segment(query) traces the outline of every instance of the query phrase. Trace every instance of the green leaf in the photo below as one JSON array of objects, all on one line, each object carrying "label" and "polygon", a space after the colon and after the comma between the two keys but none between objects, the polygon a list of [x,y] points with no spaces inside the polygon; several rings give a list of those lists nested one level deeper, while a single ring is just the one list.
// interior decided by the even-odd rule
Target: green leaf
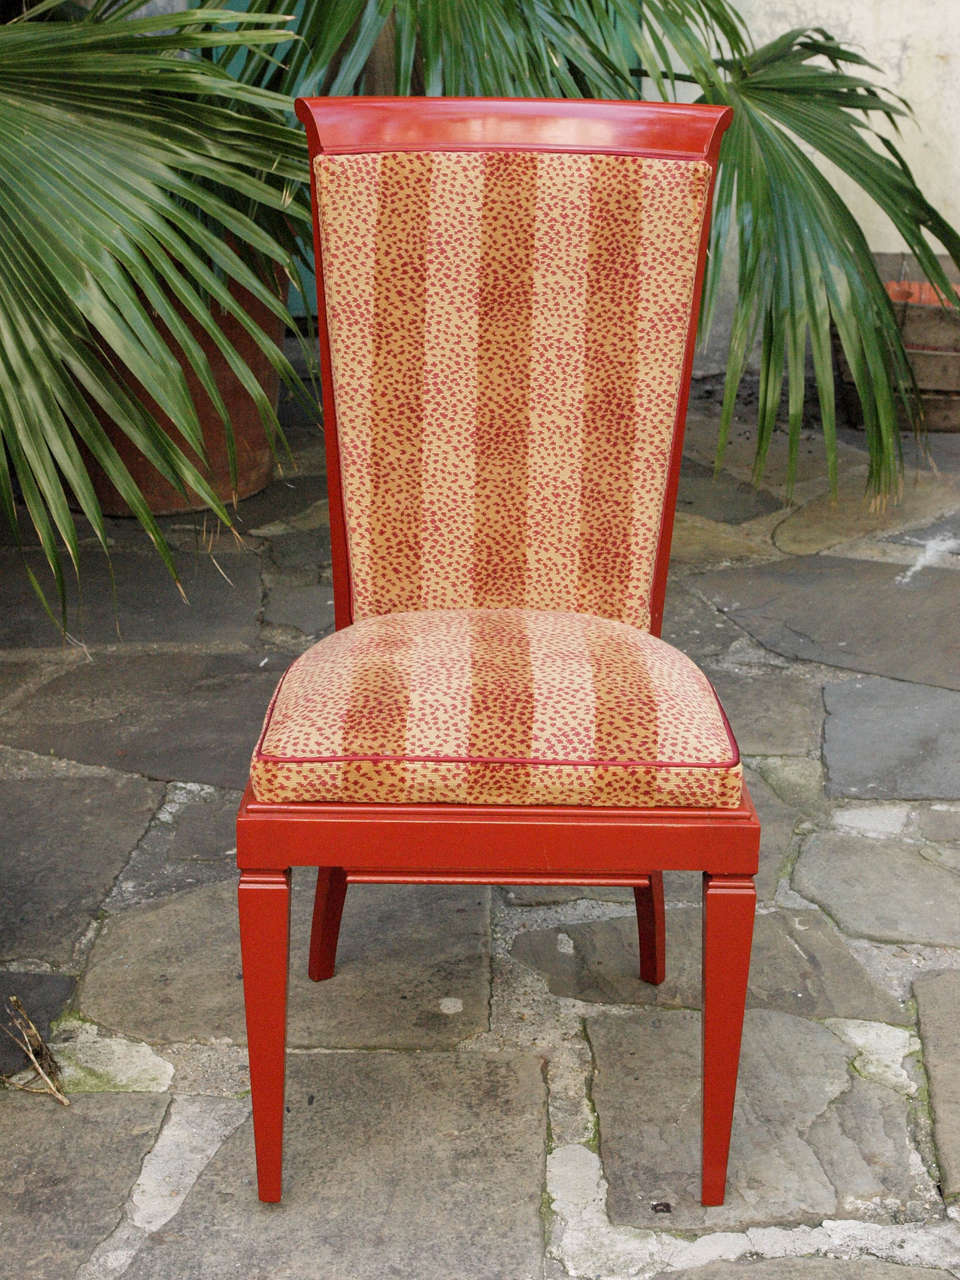
[{"label": "green leaf", "polygon": [[17,492],[50,566],[64,622],[65,594],[64,555],[76,565],[79,545],[73,509],[80,510],[105,548],[105,527],[87,468],[92,455],[124,498],[173,574],[175,563],[156,522],[105,432],[101,417],[109,418],[171,485],[194,494],[228,524],[229,513],[175,436],[127,388],[131,374],[202,457],[205,443],[183,371],[191,368],[225,420],[228,449],[233,455],[232,428],[196,325],[254,399],[269,435],[279,442],[276,412],[224,330],[221,318],[232,315],[290,384],[306,395],[285,356],[235,296],[244,289],[289,327],[294,327],[271,276],[294,277],[311,221],[304,195],[306,152],[302,131],[289,119],[290,99],[263,84],[241,82],[221,63],[220,53],[237,49],[276,69],[268,49],[290,46],[289,15],[209,8],[143,18],[134,5],[101,3],[81,19],[61,20],[54,5],[41,5],[0,28],[0,290],[0,510],[19,538]]},{"label": "green leaf", "polygon": [[910,108],[870,77],[876,70],[866,56],[837,42],[824,28],[793,28],[755,49],[739,13],[724,0],[484,0],[458,5],[446,0],[400,0],[343,6],[335,21],[327,6],[307,2],[300,27],[306,46],[298,51],[298,83],[330,84],[330,68],[336,67],[335,92],[362,92],[363,64],[389,16],[394,25],[397,93],[635,97],[641,87],[669,100],[693,80],[705,101],[733,105],[736,119],[723,144],[704,294],[702,332],[709,330],[725,254],[735,251],[739,286],[731,334],[718,458],[754,342],[761,337],[756,476],[762,471],[786,379],[790,483],[793,479],[806,390],[806,357],[810,353],[831,480],[836,483],[836,423],[830,334],[835,329],[862,399],[873,488],[896,489],[900,463],[897,400],[916,416],[910,371],[894,316],[861,230],[805,148],[847,173],[887,215],[932,282],[957,305],[960,300],[937,260],[935,242],[960,264],[960,238],[921,193],[893,141],[875,130],[874,121],[896,127]]}]

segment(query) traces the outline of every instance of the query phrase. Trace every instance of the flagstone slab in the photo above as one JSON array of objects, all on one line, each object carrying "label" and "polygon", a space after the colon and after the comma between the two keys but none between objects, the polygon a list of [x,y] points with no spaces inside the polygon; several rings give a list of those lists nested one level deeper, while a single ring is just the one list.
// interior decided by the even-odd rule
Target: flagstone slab
[{"label": "flagstone slab", "polygon": [[193,781],[240,790],[246,783],[250,757],[266,709],[286,661],[278,655],[186,652],[173,654],[100,655],[48,682],[27,700],[0,715],[0,741],[36,752],[146,775],[153,778]]},{"label": "flagstone slab", "polygon": [[16,522],[16,527],[12,526],[7,517],[0,519],[0,547],[16,548],[22,546],[34,547],[39,545],[39,536],[22,500],[17,500],[14,506],[14,515]]},{"label": "flagstone slab", "polygon": [[[108,563],[104,553],[93,546],[81,548],[78,566],[83,596],[78,598],[72,576],[68,575],[68,631],[88,645],[155,642],[180,643],[216,642],[237,647],[254,643],[256,614],[260,604],[260,564],[252,553],[238,553],[233,541],[216,555],[220,565],[202,550],[196,553],[174,552],[174,564],[189,603],[183,601],[170,574],[154,561],[156,553],[148,546],[141,550],[113,549]],[[61,635],[42,608],[20,564],[20,552],[0,549],[0,647],[58,647]],[[54,592],[42,553],[26,552],[23,557],[48,591]],[[115,587],[116,609],[112,606]]]},{"label": "flagstone slab", "polygon": [[918,1266],[903,1266],[879,1261],[873,1258],[863,1257],[855,1260],[786,1257],[748,1262],[715,1262],[701,1268],[676,1270],[661,1273],[653,1280],[702,1280],[952,1280],[951,1274],[941,1269]]},{"label": "flagstone slab", "polygon": [[300,516],[312,506],[326,498],[326,483],[323,477],[311,471],[302,471],[285,466],[284,473],[263,490],[239,503],[236,515],[236,524],[242,535],[250,534],[257,537],[268,536],[258,532],[266,526],[286,524]]},{"label": "flagstone slab", "polygon": [[[265,488],[230,507],[235,533],[208,510],[178,513],[157,517],[158,527],[170,545],[188,552],[211,550],[216,557],[244,552],[245,540],[254,535],[253,531],[263,524],[295,518],[326,495],[323,467],[314,465],[314,456],[323,454],[322,435],[314,422],[305,427],[285,428],[291,446],[296,447],[298,456],[292,465],[286,458],[281,464],[283,470]],[[109,545],[152,555],[152,550],[138,521],[125,517],[106,517],[104,523]],[[91,526],[79,515],[77,521],[81,540],[93,542],[95,536]],[[283,399],[285,392],[281,390],[280,417],[283,424]],[[166,571],[157,559],[154,564],[161,575]],[[307,440],[318,440],[319,448],[305,444]],[[6,545],[1,536],[0,545]]]},{"label": "flagstone slab", "polygon": [[800,817],[798,811],[781,799],[759,773],[748,768],[744,772],[744,778],[761,824],[761,834],[758,871],[755,880],[759,903],[766,903],[774,898],[787,859],[792,851],[794,830]]},{"label": "flagstone slab", "polygon": [[51,769],[48,776],[0,778],[0,811],[4,816],[0,831],[0,960],[32,959],[57,964],[70,964],[75,944],[86,931],[161,800],[163,787],[140,778],[105,771],[79,777],[65,776]]},{"label": "flagstone slab", "polygon": [[724,654],[733,643],[743,637],[743,632],[722,611],[682,585],[678,579],[670,579],[665,598],[662,638],[699,663]]},{"label": "flagstone slab", "polygon": [[51,678],[57,674],[57,668],[49,664],[29,660],[23,661],[0,662],[0,706],[23,695],[24,691],[30,686],[40,682],[45,673]]},{"label": "flagstone slab", "polygon": [[309,640],[316,640],[332,632],[334,628],[333,590],[330,581],[300,585],[280,584],[270,588],[264,608],[264,622],[272,626],[293,627]]},{"label": "flagstone slab", "polygon": [[[50,1039],[50,1022],[60,1014],[73,993],[76,979],[69,975],[56,973],[17,971],[18,970],[0,970],[0,1022],[8,1023],[6,999],[12,995],[17,997],[44,1040]],[[0,1039],[0,1075],[12,1074],[30,1066],[25,1053],[4,1034]]]},{"label": "flagstone slab", "polygon": [[[309,981],[306,970],[314,877],[306,871],[296,876],[292,912],[288,1042],[293,1047],[446,1048],[486,1028],[489,991],[488,890],[484,888],[352,885],[347,894],[335,978],[319,983]],[[235,883],[208,886],[125,911],[107,921],[93,948],[79,998],[80,1012],[108,1028],[151,1043],[208,1042],[224,1037],[236,1043],[245,1042]]]},{"label": "flagstone slab", "polygon": [[[293,453],[296,466],[295,474],[309,474],[304,465],[304,454],[318,447],[322,449],[323,439],[321,422],[322,410],[318,398],[308,391],[306,398],[285,386],[281,386],[278,398],[278,419]],[[315,366],[312,371],[303,357],[302,348],[296,343],[296,351],[287,352],[288,358],[302,378],[306,379],[317,372]],[[282,458],[280,466],[282,481],[286,471],[286,459]]]},{"label": "flagstone slab", "polygon": [[692,580],[707,598],[762,645],[784,656],[951,689],[960,689],[960,645],[956,637],[957,578],[953,570],[929,567],[906,582],[898,581],[903,566],[870,561],[817,555],[710,572]]},{"label": "flagstone slab", "polygon": [[960,842],[960,803],[952,804],[937,804],[917,810],[915,814],[915,821],[920,832],[927,840],[951,843]]},{"label": "flagstone slab", "polygon": [[10,1093],[0,1099],[0,1149],[3,1153],[4,1176],[0,1181],[0,1275],[38,1280],[62,1280],[73,1275],[97,1245],[118,1224],[127,1196],[159,1131],[169,1100],[165,1095],[109,1093],[74,1096],[68,1109],[50,1099]]},{"label": "flagstone slab", "polygon": [[[719,402],[723,393],[722,385],[718,388],[716,403],[697,403],[703,390],[695,380],[691,391],[693,402],[687,416],[684,443],[684,458],[693,457],[712,468],[716,456],[719,422]],[[757,438],[755,416],[744,418],[737,413],[732,421],[723,457],[723,470],[747,481],[754,472]],[[794,479],[797,486],[805,487],[818,481],[825,492],[828,487],[827,462],[822,430],[807,427],[799,432],[794,463]],[[762,482],[765,489],[779,494],[785,490],[791,451],[790,434],[784,425],[774,425],[764,462]],[[863,433],[849,432],[837,445],[840,472],[845,475],[855,471],[865,480],[868,456],[865,451]],[[719,364],[725,366],[726,354],[725,350]]]},{"label": "flagstone slab", "polygon": [[924,1063],[929,1081],[934,1121],[934,1131],[943,1192],[949,1200],[960,1196],[960,971],[952,970],[939,973],[924,974],[913,983],[918,1005],[920,1033],[923,1045]]},{"label": "flagstone slab", "polygon": [[884,942],[901,942],[960,948],[960,875],[922,856],[916,845],[903,840],[860,837],[842,832],[815,833],[807,840],[794,868],[793,883],[799,893],[821,906],[845,933]]},{"label": "flagstone slab", "polygon": [[810,755],[819,753],[824,713],[822,691],[818,683],[792,671],[771,667],[731,672],[710,667],[707,671],[729,720],[742,755]]},{"label": "flagstone slab", "polygon": [[26,680],[40,671],[41,665],[35,662],[13,662],[0,664],[0,705],[12,696],[19,692]]},{"label": "flagstone slab", "polygon": [[753,762],[756,771],[761,774],[767,784],[794,814],[805,823],[813,822],[826,823],[832,819],[832,808],[826,797],[823,764],[820,758],[799,756],[772,757],[754,757]]},{"label": "flagstone slab", "polygon": [[766,534],[753,530],[750,526],[724,523],[706,518],[692,512],[678,512],[673,529],[670,558],[671,570],[684,566],[704,567],[713,564],[717,564],[778,558]]},{"label": "flagstone slab", "polygon": [[[925,1220],[942,1202],[911,1141],[905,1096],[849,1071],[853,1050],[819,1023],[782,1013],[749,1009],[746,1017],[725,1205],[705,1208],[700,1205],[700,1016],[694,1012],[652,1009],[629,1016],[602,1014],[587,1021],[596,1064],[592,1091],[598,1114],[601,1157],[608,1184],[607,1210],[614,1224],[672,1230],[739,1229],[758,1224],[818,1223],[825,1217],[887,1221]],[[668,1219],[652,1207],[666,1203],[672,1208]]]},{"label": "flagstone slab", "polygon": [[[538,885],[524,886],[512,885],[501,888],[507,902],[512,906],[525,907],[552,906],[584,899],[588,900],[622,904],[624,908],[633,904],[634,898],[631,888],[592,886],[566,887],[562,886]],[[679,882],[679,877],[687,873],[669,873],[672,879],[671,888]],[[665,891],[668,895],[667,882],[665,876]]]},{"label": "flagstone slab", "polygon": [[933,540],[946,544],[951,543],[956,544],[952,546],[943,545],[944,554],[956,554],[960,549],[960,509],[922,526],[888,535],[885,541],[909,544],[925,544]]},{"label": "flagstone slab", "polygon": [[688,456],[683,459],[680,476],[676,509],[678,513],[692,513],[710,520],[735,525],[781,509],[781,501],[765,490],[723,471],[717,472],[714,467]]},{"label": "flagstone slab", "polygon": [[905,462],[907,466],[929,467],[932,463],[940,472],[960,473],[960,434],[948,432],[927,432],[919,442],[912,433],[908,433],[903,440]]},{"label": "flagstone slab", "polygon": [[314,573],[319,577],[322,573],[328,573],[331,565],[331,552],[329,524],[322,524],[315,529],[305,530],[293,528],[270,538],[267,551],[270,562],[278,570],[297,574]]},{"label": "flagstone slab", "polygon": [[240,1275],[253,1278],[335,1277],[339,1280],[486,1280],[540,1276],[542,1263],[541,1192],[546,1131],[546,1100],[539,1059],[533,1055],[341,1053],[294,1056],[288,1061],[284,1156],[284,1198],[280,1205],[264,1205],[257,1200],[251,1122],[241,1125],[204,1170],[177,1216],[147,1242],[125,1273],[126,1280],[208,1280],[212,1276]]},{"label": "flagstone slab", "polygon": [[[666,980],[657,987],[643,982],[638,975],[636,919],[625,917],[521,933],[514,943],[512,956],[544,976],[552,994],[588,1002],[698,1008],[701,1003],[701,921],[698,907],[676,907],[666,911]],[[877,985],[850,952],[841,934],[817,911],[767,911],[756,916],[748,998],[749,1006],[818,1018],[837,1017],[903,1023],[910,1020],[895,997]]]},{"label": "flagstone slab", "polygon": [[106,910],[113,911],[204,884],[236,879],[236,820],[241,793],[192,783],[170,783],[163,802],[103,904]]},{"label": "flagstone slab", "polygon": [[[189,512],[180,512],[155,517],[160,531],[171,548],[188,556],[199,554],[206,555],[212,554],[223,563],[223,558],[247,554],[248,548],[240,542],[232,531],[208,509]],[[103,521],[108,546],[113,550],[137,553],[145,557],[154,557],[155,553],[140,524],[131,517],[107,517]],[[78,512],[76,516],[79,540],[92,552],[98,552],[100,544],[92,525]],[[154,560],[155,571],[161,575],[168,572],[159,557]]]},{"label": "flagstone slab", "polygon": [[[878,677],[863,677],[857,680],[825,685],[824,693],[826,712],[824,748],[828,794],[879,799],[960,799],[960,692]],[[956,644],[952,632],[944,638],[944,649]]]},{"label": "flagstone slab", "polygon": [[826,493],[803,506],[780,524],[774,534],[775,545],[781,550],[798,556],[823,550],[852,539],[927,523],[960,504],[960,490],[954,477],[929,469],[914,472],[906,477],[899,500],[881,506],[874,503],[866,488],[863,475],[841,473],[837,494]]}]

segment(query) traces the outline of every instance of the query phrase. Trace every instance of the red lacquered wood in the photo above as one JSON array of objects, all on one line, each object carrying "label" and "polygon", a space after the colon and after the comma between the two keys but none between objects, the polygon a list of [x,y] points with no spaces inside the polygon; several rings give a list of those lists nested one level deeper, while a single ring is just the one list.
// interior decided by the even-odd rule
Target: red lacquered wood
[{"label": "red lacquered wood", "polygon": [[309,951],[308,974],[313,981],[325,980],[333,976],[342,914],[347,888],[347,877],[342,868],[318,868]]},{"label": "red lacquered wood", "polygon": [[289,933],[290,870],[242,871],[238,892],[241,948],[259,1198],[272,1203],[281,1199],[287,986]]},{"label": "red lacquered wood", "polygon": [[732,119],[731,109],[717,106],[577,99],[422,98],[369,96],[298,99],[294,107],[306,128],[312,152],[338,153],[409,150],[534,150],[633,153],[664,157],[715,159],[720,137]]},{"label": "red lacquered wood", "polygon": [[752,877],[703,876],[703,968],[702,1205],[723,1204],[737,1079],[756,899]]},{"label": "red lacquered wood", "polygon": [[735,809],[606,809],[574,807],[320,804],[260,805],[247,789],[238,818],[238,862],[239,866],[322,865],[329,861],[329,848],[336,848],[350,880],[362,871],[370,881],[405,882],[454,876],[464,883],[503,883],[517,874],[546,883],[573,877],[584,883],[618,876],[631,885],[648,870],[690,870],[747,875],[756,873],[760,826],[746,790],[742,807]]},{"label": "red lacquered wood", "polygon": [[[352,623],[352,597],[339,452],[336,408],[327,320],[319,221],[319,204],[316,191],[316,178],[312,162],[315,152],[311,139],[310,154],[310,176],[316,286],[318,305],[318,339],[320,355],[323,422],[330,529],[335,621],[335,628],[340,629]],[[297,113],[303,118],[298,100]]]},{"label": "red lacquered wood", "polygon": [[553,875],[543,876],[521,873],[498,876],[495,881],[481,874],[458,873],[448,874],[425,873],[405,875],[385,881],[381,875],[359,872],[348,875],[348,884],[361,883],[380,883],[466,885],[496,884],[501,885],[561,885],[573,887],[614,887],[633,888],[646,882],[649,877],[644,875],[626,877],[576,876]]},{"label": "red lacquered wood", "polygon": [[656,985],[662,984],[665,977],[665,921],[663,875],[662,871],[653,871],[641,883],[634,887],[634,894],[637,918],[640,966],[640,975],[643,981]]},{"label": "red lacquered wood", "polygon": [[[661,636],[665,595],[685,432],[686,418],[706,264],[706,257],[716,173],[715,163],[711,174],[706,216],[703,223],[698,251],[698,262],[688,326],[668,473],[660,520],[660,531],[651,588],[650,605],[650,630],[652,635]],[[721,135],[729,123],[729,117],[720,130]]]}]

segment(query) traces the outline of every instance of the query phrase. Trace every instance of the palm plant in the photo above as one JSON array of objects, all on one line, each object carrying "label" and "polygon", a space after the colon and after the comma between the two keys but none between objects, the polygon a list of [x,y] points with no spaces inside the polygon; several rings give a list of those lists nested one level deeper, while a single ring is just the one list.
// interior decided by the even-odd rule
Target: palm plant
[{"label": "palm plant", "polygon": [[[733,106],[736,116],[721,153],[704,315],[709,323],[724,253],[736,252],[738,282],[720,432],[721,453],[749,355],[759,337],[760,369],[755,476],[761,476],[786,376],[791,478],[804,411],[806,355],[810,351],[831,480],[836,485],[836,428],[830,326],[835,328],[861,399],[870,454],[869,485],[881,494],[897,489],[901,462],[897,402],[918,425],[918,401],[896,318],[861,229],[845,204],[811,157],[811,151],[847,172],[887,214],[931,280],[955,305],[960,301],[936,259],[931,237],[960,265],[960,237],[922,195],[895,145],[873,127],[876,119],[896,125],[910,108],[867,78],[872,64],[819,29],[793,29],[762,48],[753,48],[741,17],[726,0],[477,0],[467,4],[446,0],[306,0],[297,28],[301,40],[271,65],[254,49],[246,57],[240,77],[288,94],[385,92],[466,95],[696,98]],[[251,0],[250,11],[295,12],[299,0]]]},{"label": "palm plant", "polygon": [[896,124],[909,108],[868,79],[869,63],[818,29],[797,29],[758,49],[728,0],[322,0],[249,0],[244,11],[207,9],[137,18],[141,0],[95,0],[90,12],[67,7],[67,0],[43,1],[0,27],[0,410],[0,509],[17,530],[17,489],[52,569],[62,608],[65,597],[64,555],[76,565],[79,541],[71,505],[79,509],[105,548],[105,527],[87,472],[84,449],[105,470],[172,571],[173,561],[159,528],[100,424],[108,416],[172,484],[198,494],[228,523],[229,514],[180,445],[130,393],[119,369],[126,367],[201,455],[201,431],[180,362],[170,354],[165,326],[231,428],[203,352],[182,319],[187,314],[208,334],[255,398],[270,436],[277,436],[275,412],[218,325],[212,303],[237,317],[288,382],[296,380],[282,353],[235,299],[231,284],[246,289],[289,325],[287,309],[265,283],[278,268],[293,280],[308,237],[304,143],[288,112],[294,94],[378,92],[516,96],[693,97],[734,106],[736,120],[722,151],[704,310],[709,321],[724,253],[735,251],[739,279],[721,424],[721,449],[749,352],[759,337],[761,356],[756,465],[760,477],[786,377],[792,462],[803,418],[807,350],[811,356],[831,477],[836,480],[836,428],[830,334],[835,327],[863,405],[873,489],[895,490],[900,466],[897,401],[917,420],[912,379],[892,308],[858,224],[809,154],[818,153],[850,175],[885,211],[943,296],[960,303],[936,260],[934,240],[960,265],[960,237],[926,201],[894,145],[873,127],[876,120]]},{"label": "palm plant", "polygon": [[143,18],[130,16],[137,4],[98,5],[68,20],[51,0],[0,26],[0,340],[0,508],[16,532],[18,490],[53,573],[63,615],[65,597],[64,558],[77,563],[79,548],[75,506],[106,550],[105,526],[87,469],[90,456],[102,467],[174,573],[172,556],[154,518],[104,430],[102,418],[111,419],[171,484],[199,495],[227,523],[230,515],[182,446],[131,393],[122,371],[128,369],[201,457],[204,441],[181,361],[171,353],[166,327],[225,421],[228,447],[233,448],[229,419],[205,354],[183,318],[191,316],[215,344],[257,404],[269,437],[277,438],[276,410],[218,325],[213,304],[237,318],[289,383],[298,381],[282,352],[234,296],[239,285],[288,323],[287,307],[265,283],[277,269],[291,277],[302,230],[310,221],[301,190],[305,151],[299,131],[285,117],[286,100],[263,88],[237,81],[203,51],[244,49],[262,54],[290,38],[283,19],[211,9]]}]

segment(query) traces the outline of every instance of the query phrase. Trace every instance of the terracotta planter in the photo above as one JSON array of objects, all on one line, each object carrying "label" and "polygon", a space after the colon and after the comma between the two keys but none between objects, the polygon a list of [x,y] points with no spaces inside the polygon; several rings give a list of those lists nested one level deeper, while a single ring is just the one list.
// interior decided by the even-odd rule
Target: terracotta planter
[{"label": "terracotta planter", "polygon": [[[960,311],[943,305],[936,290],[923,276],[914,258],[908,254],[877,254],[876,261],[897,315],[905,348],[918,386],[926,430],[934,432],[960,432]],[[841,353],[839,364],[843,395],[851,425],[863,425],[859,402],[847,364]],[[953,282],[960,282],[960,274],[949,258],[941,257],[940,262]],[[901,426],[908,425],[901,414]]]},{"label": "terracotta planter", "polygon": [[[237,456],[237,498],[244,498],[261,490],[272,477],[273,456],[256,406],[220,352],[196,321],[181,310],[181,315],[209,359],[212,374],[229,413],[233,429]],[[224,425],[189,364],[183,361],[187,384],[199,415],[209,465],[201,464],[199,457],[186,443],[175,425],[158,407],[128,372],[122,377],[133,393],[155,416],[207,478],[215,492],[225,502],[233,499]],[[185,496],[169,484],[112,423],[102,419],[103,426],[155,515],[203,509],[205,504],[193,495]],[[219,325],[273,403],[277,404],[278,376],[268,360],[237,319],[217,308],[215,312]],[[231,292],[244,306],[247,312],[279,346],[283,341],[283,324],[261,303],[240,287],[231,287]],[[131,511],[100,467],[91,461],[91,480],[105,515],[129,516]],[[170,346],[178,355],[181,349],[170,336]]]}]

